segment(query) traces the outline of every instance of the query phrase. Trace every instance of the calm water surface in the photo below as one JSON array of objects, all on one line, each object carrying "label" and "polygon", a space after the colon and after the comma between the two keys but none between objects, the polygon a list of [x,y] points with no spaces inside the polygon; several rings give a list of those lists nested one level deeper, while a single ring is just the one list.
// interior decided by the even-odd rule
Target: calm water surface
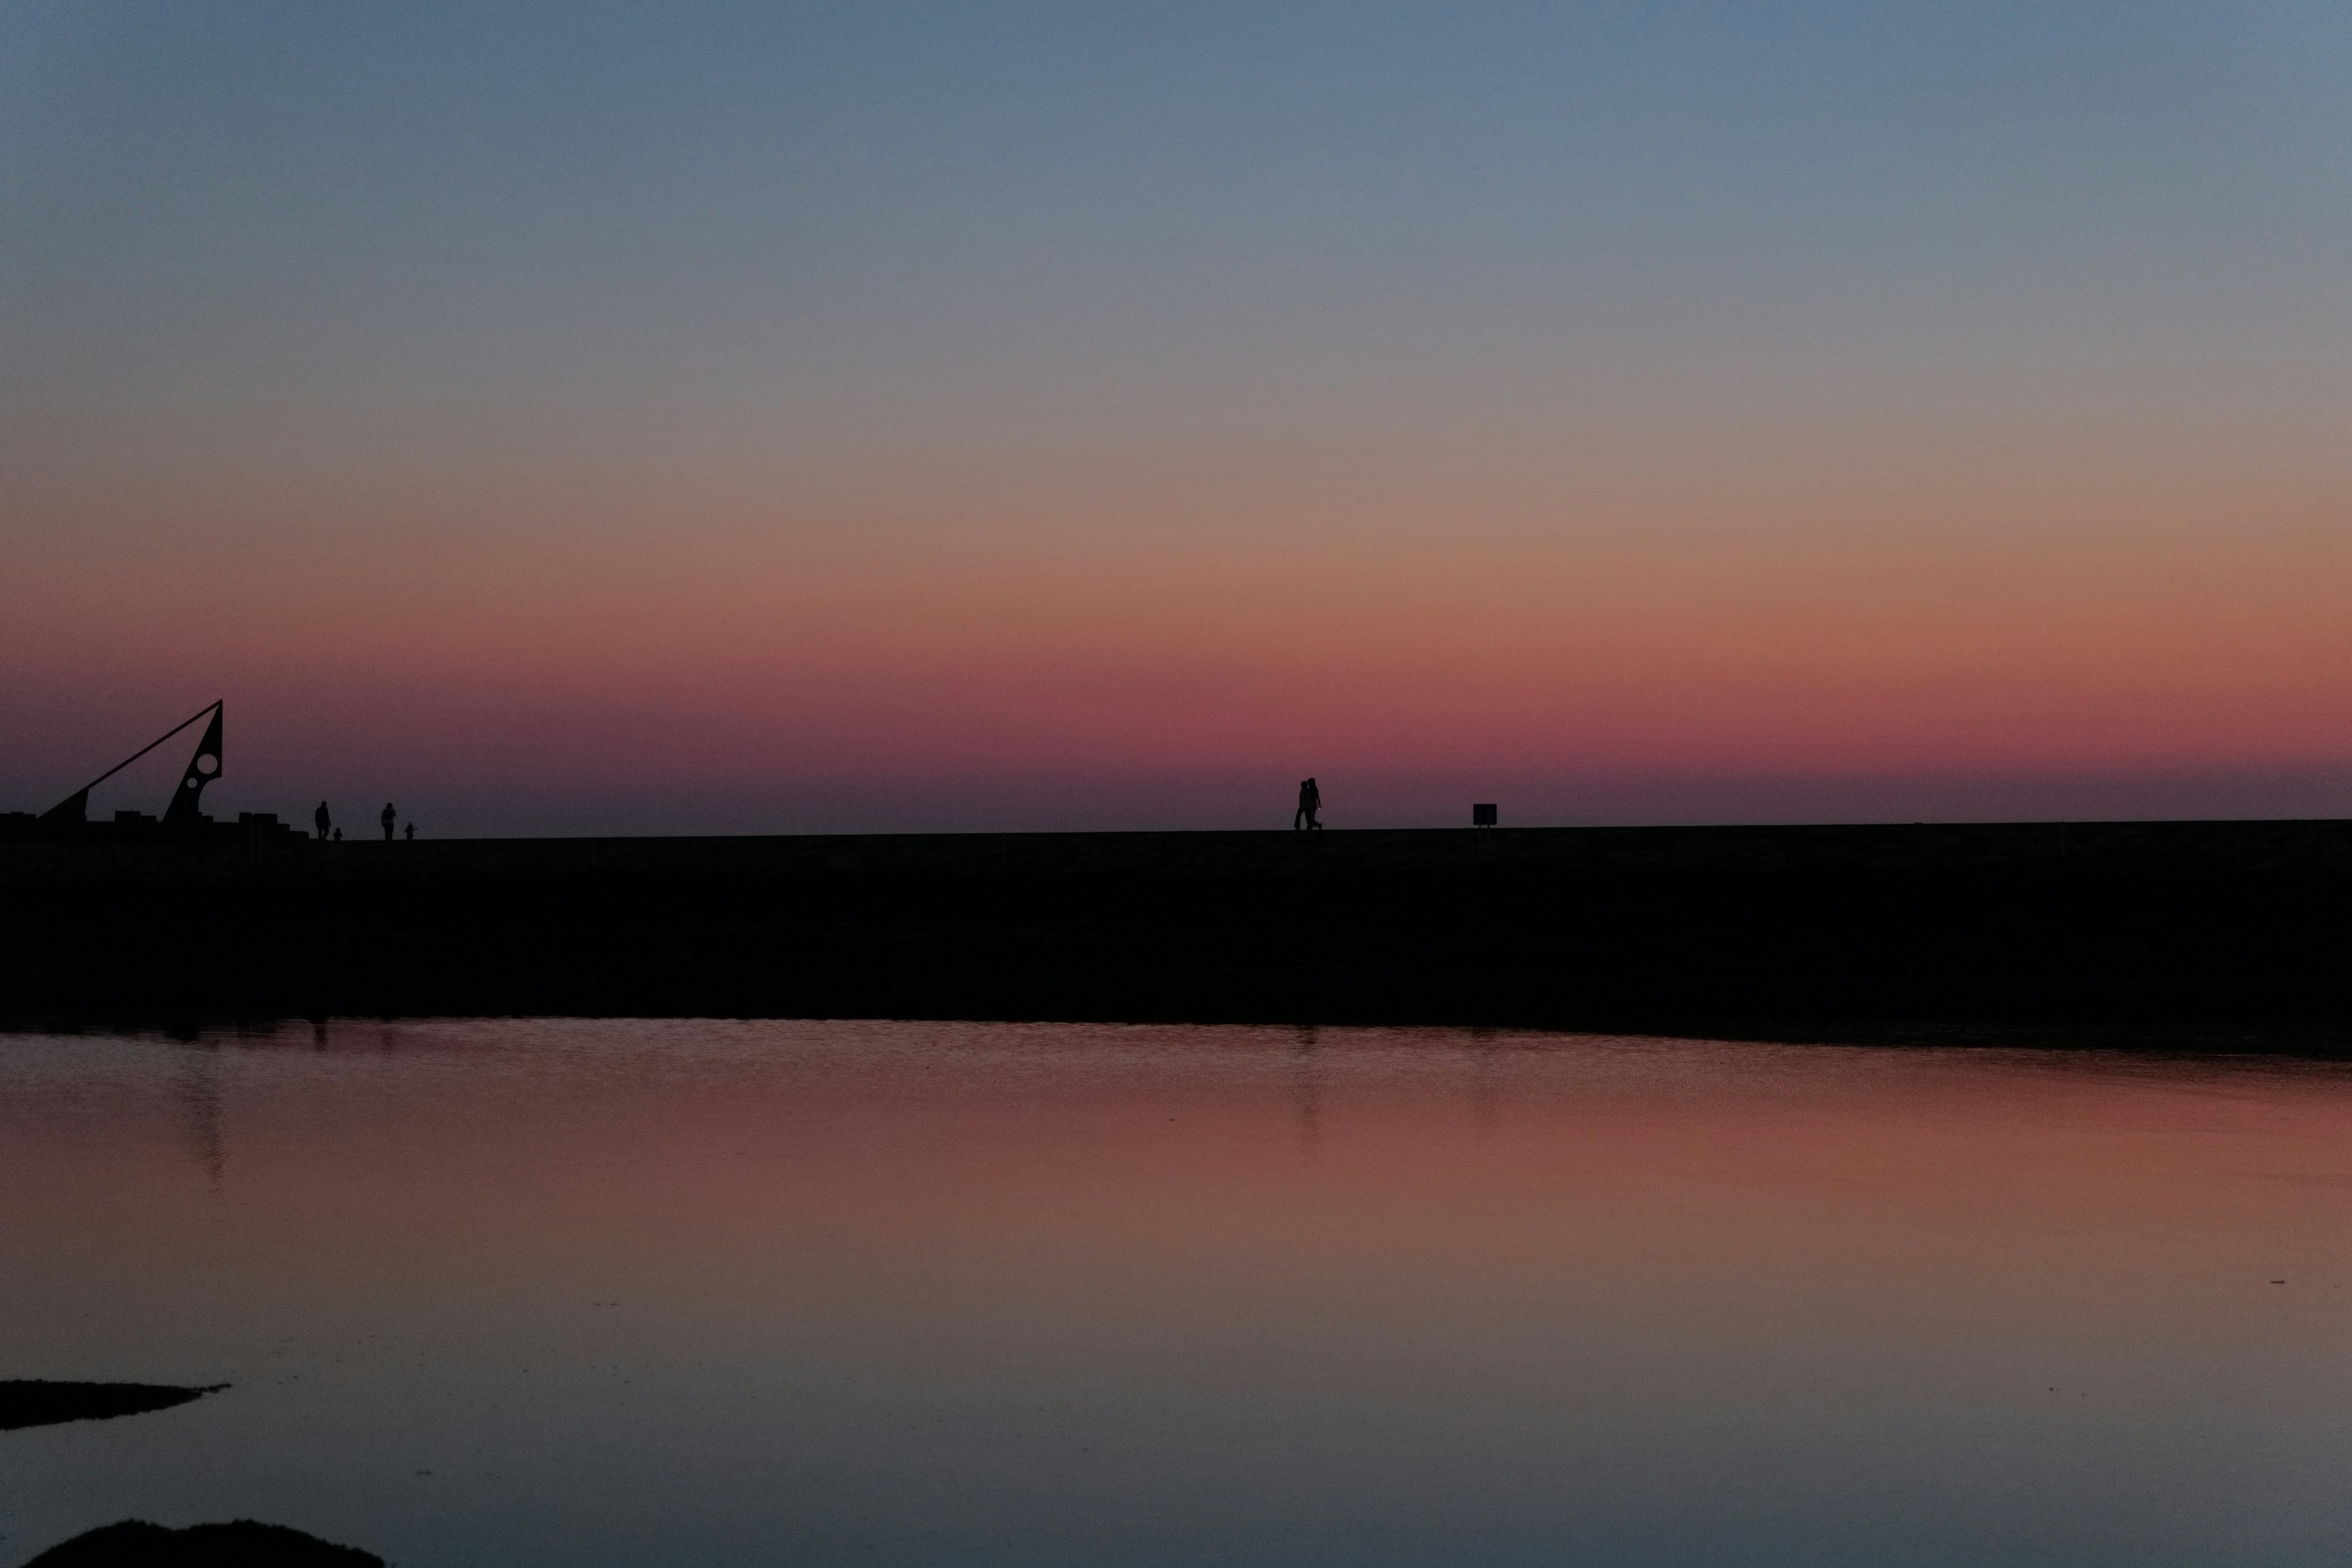
[{"label": "calm water surface", "polygon": [[1461,1033],[855,1023],[487,1022],[308,1026],[266,1038],[0,1037],[0,1375],[234,1384],[228,1393],[162,1415],[0,1435],[0,1563],[126,1514],[177,1522],[255,1515],[371,1548],[404,1564],[2319,1564],[2352,1561],[2352,1075],[2335,1067],[2070,1055],[1838,1049]]}]

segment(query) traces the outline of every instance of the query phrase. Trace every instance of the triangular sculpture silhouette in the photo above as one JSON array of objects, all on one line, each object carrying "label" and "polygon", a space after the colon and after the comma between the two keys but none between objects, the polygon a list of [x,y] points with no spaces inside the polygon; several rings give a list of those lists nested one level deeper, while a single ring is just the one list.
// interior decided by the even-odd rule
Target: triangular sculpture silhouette
[{"label": "triangular sculpture silhouette", "polygon": [[219,776],[222,762],[222,735],[225,701],[217,700],[165,732],[40,816],[44,823],[79,823],[86,820],[89,795],[92,789],[209,713],[212,720],[163,816],[167,825],[192,826],[203,820],[197,806],[204,784]]}]

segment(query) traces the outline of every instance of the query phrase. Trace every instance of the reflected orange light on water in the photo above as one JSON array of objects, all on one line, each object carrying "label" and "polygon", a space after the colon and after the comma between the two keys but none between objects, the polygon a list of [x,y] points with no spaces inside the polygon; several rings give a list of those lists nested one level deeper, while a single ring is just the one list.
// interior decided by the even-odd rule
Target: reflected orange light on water
[{"label": "reflected orange light on water", "polygon": [[[2311,1542],[2345,1527],[2332,1466],[2343,1398],[2352,1082],[2332,1067],[1960,1051],[1881,1051],[1410,1032],[866,1024],[496,1023],[375,1025],[192,1047],[85,1038],[8,1043],[0,1116],[0,1343],[8,1365],[55,1375],[229,1379],[236,1395],[192,1407],[211,1462],[160,1440],[41,1451],[0,1486],[16,1516],[64,1526],[128,1489],[170,1510],[231,1489],[312,1530],[429,1559],[458,1531],[596,1563],[644,1529],[772,1553],[833,1540],[878,1560],[1097,1561],[1153,1540],[1185,1553],[1264,1549],[1302,1529],[1404,1563],[1475,1538],[1507,1556],[1586,1549],[1622,1561],[1879,1563],[1890,1539],[1934,1540],[1955,1563],[2041,1549],[2088,1563],[2190,1562],[2250,1528]],[[609,1493],[604,1544],[575,1510],[586,1483]],[[420,1468],[447,1479],[426,1500],[398,1479]]]}]

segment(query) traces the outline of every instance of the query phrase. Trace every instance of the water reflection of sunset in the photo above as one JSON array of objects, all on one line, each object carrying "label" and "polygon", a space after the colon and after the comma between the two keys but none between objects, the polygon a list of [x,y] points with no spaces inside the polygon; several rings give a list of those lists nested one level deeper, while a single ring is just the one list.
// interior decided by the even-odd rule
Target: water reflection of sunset
[{"label": "water reflection of sunset", "polygon": [[[2076,1561],[2183,1561],[2244,1528],[2340,1529],[2335,1489],[2315,1486],[2341,1398],[2347,1079],[2332,1068],[1388,1032],[916,1025],[336,1025],[323,1051],[299,1037],[190,1047],[87,1039],[11,1044],[0,1149],[11,1364],[235,1379],[241,1397],[194,1415],[283,1463],[293,1433],[364,1474],[386,1443],[446,1479],[432,1508],[365,1482],[326,1512],[347,1537],[425,1547],[454,1507],[474,1531],[563,1535],[576,1474],[643,1464],[690,1489],[710,1539],[864,1542],[877,1561],[907,1561],[908,1508],[966,1545],[1002,1529],[1031,1562],[1162,1539],[1198,1550],[1376,1520],[1405,1543],[1480,1539],[1507,1556],[1536,1541],[1705,1552],[1771,1542],[1816,1562],[1870,1561],[1893,1530],[2005,1552],[2066,1542]],[[179,1461],[142,1439],[97,1470],[176,1496]],[[614,1495],[591,1514],[646,1520],[668,1503]],[[67,1473],[36,1467],[10,1490],[19,1511]],[[218,1175],[191,1123],[217,1116]],[[302,1468],[246,1474],[269,1492]]]}]

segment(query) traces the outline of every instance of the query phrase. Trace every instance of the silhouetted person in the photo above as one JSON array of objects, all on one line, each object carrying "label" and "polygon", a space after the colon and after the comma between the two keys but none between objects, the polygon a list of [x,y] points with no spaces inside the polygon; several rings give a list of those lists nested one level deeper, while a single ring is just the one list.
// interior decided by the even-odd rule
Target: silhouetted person
[{"label": "silhouetted person", "polygon": [[415,827],[413,821],[404,826],[403,832],[404,838],[408,841],[413,841],[415,836]]},{"label": "silhouetted person", "polygon": [[333,830],[332,837],[334,842],[341,842],[343,837],[342,830],[339,827]]},{"label": "silhouetted person", "polygon": [[385,842],[393,842],[395,836],[396,812],[394,804],[387,802],[383,809],[380,817]]},{"label": "silhouetted person", "polygon": [[314,813],[314,822],[320,840],[324,841],[330,837],[332,826],[327,801],[321,800]]},{"label": "silhouetted person", "polygon": [[1320,802],[1319,788],[1315,779],[1311,777],[1300,784],[1297,807],[1294,816],[1294,830],[1319,830],[1323,826],[1318,819]]}]

